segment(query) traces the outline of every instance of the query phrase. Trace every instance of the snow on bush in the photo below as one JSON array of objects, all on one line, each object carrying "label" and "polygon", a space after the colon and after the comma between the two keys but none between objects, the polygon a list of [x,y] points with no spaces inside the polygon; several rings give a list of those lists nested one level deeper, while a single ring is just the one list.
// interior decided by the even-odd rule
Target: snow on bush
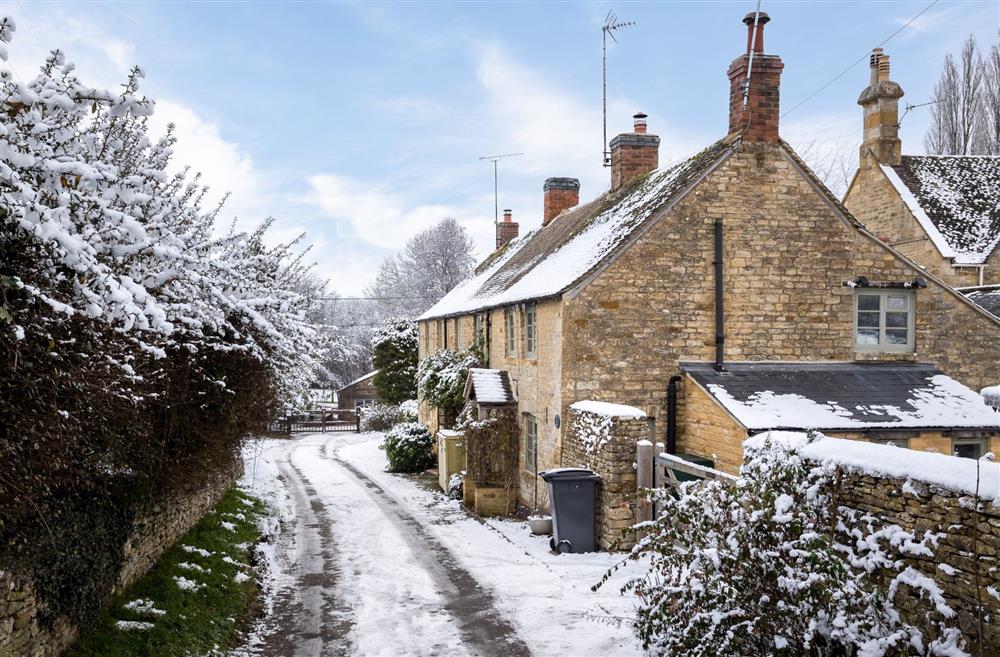
[{"label": "snow on bush", "polygon": [[386,453],[389,472],[419,472],[431,467],[436,463],[432,452],[433,438],[428,430],[423,424],[416,422],[410,422],[397,425],[386,434],[380,446]]},{"label": "snow on bush", "polygon": [[410,411],[410,405],[404,409],[403,404],[399,405],[376,403],[367,407],[362,407],[358,410],[361,415],[361,427],[363,431],[388,431],[397,424],[417,422],[417,414]]},{"label": "snow on bush", "polygon": [[[649,572],[626,582],[622,592],[636,595],[639,602],[636,631],[651,655],[800,657],[809,654],[844,654],[877,657],[893,655],[963,655],[965,647],[959,631],[948,624],[954,615],[930,580],[900,564],[892,554],[898,549],[932,558],[935,535],[915,535],[896,526],[878,526],[874,517],[838,506],[833,494],[837,474],[835,464],[809,465],[792,447],[767,441],[743,467],[735,485],[714,481],[685,483],[677,496],[663,495],[660,519],[651,523],[631,553],[631,559],[649,558]],[[893,600],[902,588],[917,588],[927,607],[925,613],[937,631],[931,637],[902,621]],[[869,574],[897,573],[884,591]]]},{"label": "snow on bush", "polygon": [[990,386],[982,389],[981,394],[987,404],[995,408],[1000,409],[1000,385],[996,386]]},{"label": "snow on bush", "polygon": [[462,499],[464,487],[464,478],[462,473],[453,473],[449,479],[447,493],[450,498],[455,499]]},{"label": "snow on bush", "polygon": [[418,389],[425,400],[433,406],[439,408],[457,410],[464,405],[464,390],[469,370],[479,364],[478,359],[473,353],[466,351],[460,352],[444,348],[420,362],[417,375]]},{"label": "snow on bush", "polygon": [[[186,171],[169,173],[175,139],[172,128],[158,141],[149,137],[147,123],[155,103],[138,93],[143,71],[134,66],[119,93],[89,87],[80,81],[60,51],[52,51],[37,77],[25,84],[5,70],[0,80],[4,119],[0,135],[0,242],[27,257],[0,280],[0,290],[19,307],[0,314],[0,331],[9,331],[21,340],[47,336],[51,323],[75,321],[96,336],[107,330],[128,337],[140,352],[160,360],[170,353],[239,352],[268,365],[280,396],[301,395],[313,370],[316,332],[304,319],[309,299],[297,290],[308,270],[292,252],[295,243],[267,247],[264,237],[271,221],[248,233],[231,231],[217,236],[216,225],[221,207],[202,208],[205,188]],[[108,355],[129,376],[142,377],[134,357]],[[10,42],[14,23],[0,18],[0,47]],[[20,311],[20,307],[47,309],[46,313]]]}]

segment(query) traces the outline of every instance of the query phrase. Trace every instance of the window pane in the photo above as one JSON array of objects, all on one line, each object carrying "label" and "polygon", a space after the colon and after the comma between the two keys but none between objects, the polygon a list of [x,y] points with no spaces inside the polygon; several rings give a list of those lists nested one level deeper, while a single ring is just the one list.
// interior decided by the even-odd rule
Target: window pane
[{"label": "window pane", "polygon": [[890,345],[907,345],[907,336],[908,332],[907,329],[886,329],[886,343]]},{"label": "window pane", "polygon": [[876,311],[880,310],[880,298],[878,295],[866,294],[858,295],[858,310],[863,310]]},{"label": "window pane", "polygon": [[886,312],[886,327],[897,328],[907,328],[908,324],[908,314],[904,312]]},{"label": "window pane", "polygon": [[864,328],[879,328],[879,320],[880,314],[876,312],[858,312],[858,326]]},{"label": "window pane", "polygon": [[857,344],[869,346],[879,344],[879,333],[877,329],[859,329],[857,333]]},{"label": "window pane", "polygon": [[887,309],[896,310],[905,310],[908,306],[907,302],[908,300],[906,296],[896,295],[889,295],[887,298]]},{"label": "window pane", "polygon": [[954,445],[954,455],[965,458],[977,459],[981,457],[983,452],[983,445],[979,442],[966,442],[964,443],[959,443]]}]

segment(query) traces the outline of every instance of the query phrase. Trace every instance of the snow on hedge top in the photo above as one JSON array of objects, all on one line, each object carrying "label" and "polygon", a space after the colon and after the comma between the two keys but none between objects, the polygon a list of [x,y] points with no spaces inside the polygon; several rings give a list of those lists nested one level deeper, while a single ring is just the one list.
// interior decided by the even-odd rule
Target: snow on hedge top
[{"label": "snow on hedge top", "polygon": [[483,404],[509,404],[516,403],[510,385],[506,378],[506,373],[496,369],[470,368],[469,372],[470,376],[467,385],[471,387],[472,398]]},{"label": "snow on hedge top", "polygon": [[953,258],[957,264],[983,264],[1000,243],[1000,156],[903,156],[900,166],[891,167],[883,165],[882,169],[916,218],[921,224],[944,257]]},{"label": "snow on hedge top", "polygon": [[570,407],[575,410],[611,417],[626,418],[631,418],[646,417],[646,412],[632,406],[598,401],[585,400],[573,403]]},{"label": "snow on hedge top", "polygon": [[1000,385],[983,388],[980,393],[987,404],[995,408],[1000,409]]},{"label": "snow on hedge top", "polygon": [[847,470],[884,478],[910,479],[937,486],[962,494],[975,495],[978,471],[980,496],[1000,507],[1000,464],[984,459],[977,460],[874,443],[821,436],[811,442],[805,433],[772,431],[753,436],[744,442],[744,450],[749,457],[769,444],[790,448],[807,460],[840,465]]},{"label": "snow on hedge top", "polygon": [[872,428],[929,428],[933,427],[1000,428],[1000,415],[985,403],[981,395],[928,365],[911,363],[730,363],[726,373],[716,373],[709,363],[683,363],[682,367],[748,430],[789,429],[846,430]]},{"label": "snow on hedge top", "polygon": [[456,287],[421,316],[421,320],[468,313],[508,304],[557,296],[571,287],[604,261],[615,257],[626,242],[646,221],[657,215],[674,200],[699,176],[728,152],[730,147],[720,141],[684,162],[664,170],[657,170],[620,191],[603,196],[560,217],[546,226],[510,243],[496,252],[480,265],[471,277]]}]

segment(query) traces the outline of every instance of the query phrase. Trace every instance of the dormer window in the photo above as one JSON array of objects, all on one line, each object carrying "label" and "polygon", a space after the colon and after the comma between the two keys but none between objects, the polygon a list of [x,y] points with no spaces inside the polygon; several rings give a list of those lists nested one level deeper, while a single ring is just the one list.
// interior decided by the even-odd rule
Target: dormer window
[{"label": "dormer window", "polygon": [[914,296],[912,291],[892,289],[886,290],[874,290],[856,290],[855,299],[856,304],[855,323],[855,347],[858,351],[879,352],[912,352],[914,348]]}]

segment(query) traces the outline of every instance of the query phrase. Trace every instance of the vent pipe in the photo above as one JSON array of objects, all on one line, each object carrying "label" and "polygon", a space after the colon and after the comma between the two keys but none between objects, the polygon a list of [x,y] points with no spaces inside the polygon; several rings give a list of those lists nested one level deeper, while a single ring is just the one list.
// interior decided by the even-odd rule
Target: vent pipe
[{"label": "vent pipe", "polygon": [[723,254],[723,223],[721,219],[716,219],[714,226],[714,252],[715,260],[714,264],[715,284],[715,370],[721,372],[726,371],[724,359],[725,332],[724,325]]}]

